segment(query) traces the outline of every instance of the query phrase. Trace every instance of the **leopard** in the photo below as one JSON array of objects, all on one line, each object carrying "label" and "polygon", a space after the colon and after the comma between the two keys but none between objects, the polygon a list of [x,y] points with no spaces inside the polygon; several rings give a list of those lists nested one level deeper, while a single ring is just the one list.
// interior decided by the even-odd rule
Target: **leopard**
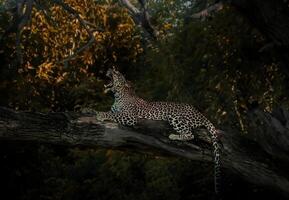
[{"label": "leopard", "polygon": [[214,125],[200,112],[193,106],[189,104],[172,102],[158,101],[149,101],[142,98],[137,95],[130,81],[126,80],[123,74],[115,68],[110,68],[105,75],[110,79],[109,83],[104,85],[104,93],[112,92],[114,96],[114,102],[109,112],[97,112],[96,115],[97,120],[104,121],[113,121],[125,126],[135,126],[139,120],[143,119],[167,121],[172,127],[177,134],[173,133],[168,136],[170,140],[181,141],[189,141],[194,139],[193,129],[200,127],[205,127],[210,134],[212,143],[213,151],[214,170],[215,190],[216,194],[219,194],[219,184],[218,180],[220,179],[220,146],[218,136],[218,132]]}]

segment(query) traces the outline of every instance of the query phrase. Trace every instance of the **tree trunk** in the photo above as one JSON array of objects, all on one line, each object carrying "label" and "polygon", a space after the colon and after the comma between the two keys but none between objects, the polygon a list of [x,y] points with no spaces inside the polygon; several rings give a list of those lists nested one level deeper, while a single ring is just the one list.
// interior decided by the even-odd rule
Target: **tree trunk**
[{"label": "tree trunk", "polygon": [[[33,141],[40,143],[50,143],[59,145],[92,147],[99,147],[123,149],[156,154],[166,156],[173,155],[199,161],[212,162],[211,143],[206,130],[202,129],[195,130],[196,137],[194,141],[188,142],[180,142],[168,140],[167,134],[173,130],[164,122],[160,121],[143,120],[136,127],[123,127],[111,122],[102,122],[96,121],[93,115],[74,113],[52,113],[18,112],[5,108],[0,108],[0,140],[10,140]],[[221,141],[223,146],[222,155],[222,168],[223,173],[229,172],[233,173],[246,181],[265,188],[273,189],[286,197],[289,197],[289,176],[288,172],[289,160],[289,112],[281,108],[271,114],[256,110],[250,113],[248,117],[252,120],[252,132],[246,135],[242,135],[233,130],[228,129],[222,133]]]}]

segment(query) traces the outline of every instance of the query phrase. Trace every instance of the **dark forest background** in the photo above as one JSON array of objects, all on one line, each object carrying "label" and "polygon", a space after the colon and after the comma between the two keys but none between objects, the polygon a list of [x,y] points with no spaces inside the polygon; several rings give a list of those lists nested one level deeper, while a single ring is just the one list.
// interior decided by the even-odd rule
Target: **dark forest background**
[{"label": "dark forest background", "polygon": [[[103,94],[103,86],[107,69],[116,66],[134,85],[138,95],[146,99],[183,102],[192,104],[208,117],[219,129],[233,129],[244,135],[250,134],[251,125],[247,113],[256,108],[270,113],[277,107],[289,108],[288,96],[289,86],[286,57],[289,43],[283,45],[281,40],[276,42],[259,26],[261,22],[252,20],[238,3],[227,3],[217,12],[200,19],[192,18],[193,14],[205,8],[215,1],[160,0],[148,2],[150,21],[156,32],[156,38],[152,37],[146,29],[139,25],[125,7],[117,1],[111,0],[96,1],[90,0],[64,0],[65,4],[60,4],[55,1],[34,1],[30,16],[25,20],[14,14],[16,1],[0,0],[0,106],[7,107],[18,110],[45,112],[81,111],[84,107],[104,111],[109,109],[114,97]],[[94,148],[90,149],[77,147],[73,148],[46,144],[0,141],[0,165],[1,199],[97,199],[101,200],[116,199],[164,199],[168,200],[187,199],[212,199],[214,194],[213,189],[213,167],[211,163],[199,162],[173,157],[163,157],[133,152]],[[225,192],[228,199],[261,198],[278,197],[278,193],[266,188],[261,188],[247,183],[227,173],[224,180]],[[68,5],[76,11],[85,22],[85,25],[68,9],[64,5]],[[15,25],[17,20],[25,23],[20,31]],[[288,1],[281,2],[288,11]],[[30,8],[24,3],[23,13]],[[285,25],[280,23],[288,31],[289,22]],[[252,7],[260,5],[256,3]]]}]

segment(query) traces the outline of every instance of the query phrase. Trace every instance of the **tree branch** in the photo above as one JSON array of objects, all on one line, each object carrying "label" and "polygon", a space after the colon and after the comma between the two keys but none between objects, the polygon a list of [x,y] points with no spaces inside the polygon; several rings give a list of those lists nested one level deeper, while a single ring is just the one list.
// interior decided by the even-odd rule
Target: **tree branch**
[{"label": "tree branch", "polygon": [[192,15],[191,17],[194,19],[205,19],[209,16],[210,16],[214,13],[219,11],[223,9],[224,6],[222,2],[217,2],[219,3],[214,4],[199,12]]},{"label": "tree branch", "polygon": [[133,18],[134,22],[137,24],[141,25],[148,34],[154,39],[158,38],[157,37],[157,33],[150,21],[149,13],[148,13],[146,1],[144,0],[138,0],[141,6],[141,10],[140,10],[133,5],[129,0],[120,0],[121,4],[122,4],[126,7]]},{"label": "tree branch", "polygon": [[[170,155],[177,156],[199,161],[212,162],[212,157],[210,140],[205,130],[201,129],[195,130],[196,140],[189,142],[182,142],[172,141],[167,138],[168,134],[172,132],[171,128],[164,122],[160,121],[142,120],[135,128],[123,127],[111,122],[98,122],[93,115],[74,113],[52,113],[18,112],[5,108],[0,108],[0,140],[10,140],[33,141],[43,143],[49,143],[61,145],[73,146],[114,148],[130,150],[163,155],[167,156]],[[267,113],[257,110],[250,114],[253,118],[252,123],[262,123],[262,131],[260,125],[256,126],[256,129],[252,128],[253,133],[243,136],[232,129],[224,132],[221,140],[223,145],[222,160],[223,173],[231,172],[250,183],[267,188],[274,189],[289,198],[289,177],[287,172],[273,165],[271,159],[278,160],[278,164],[285,166],[289,166],[289,136],[288,132],[289,118],[289,112],[282,109],[272,114]]]}]

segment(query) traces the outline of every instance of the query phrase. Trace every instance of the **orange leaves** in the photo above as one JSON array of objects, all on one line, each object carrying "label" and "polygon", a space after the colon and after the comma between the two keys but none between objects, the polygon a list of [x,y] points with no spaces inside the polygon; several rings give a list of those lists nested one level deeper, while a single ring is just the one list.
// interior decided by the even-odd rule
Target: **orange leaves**
[{"label": "orange leaves", "polygon": [[89,52],[85,51],[83,54],[82,59],[85,65],[92,65],[94,60],[93,55]]},{"label": "orange leaves", "polygon": [[53,69],[54,66],[53,63],[49,62],[45,62],[38,66],[38,68],[36,73],[36,77],[37,77],[44,80],[51,81],[52,77]]},{"label": "orange leaves", "polygon": [[173,25],[170,23],[165,23],[163,26],[164,31],[165,30],[169,30],[173,28]]},{"label": "orange leaves", "polygon": [[[36,99],[44,98],[54,105],[58,102],[64,101],[65,97],[61,96],[71,92],[75,86],[94,80],[92,84],[97,85],[93,76],[101,71],[105,71],[107,67],[119,63],[126,63],[135,61],[142,51],[140,38],[136,32],[135,25],[127,11],[116,4],[109,1],[100,3],[94,0],[64,0],[65,4],[72,8],[76,13],[71,13],[59,4],[55,4],[43,1],[38,2],[43,5],[43,11],[37,7],[33,8],[29,26],[25,27],[22,35],[21,42],[23,53],[23,65],[19,67],[18,73],[21,80],[21,86],[19,90],[24,87],[30,89],[26,96],[32,96]],[[15,42],[6,45],[11,49],[11,58],[15,57],[16,51]],[[90,36],[90,33],[94,36],[93,41]],[[85,93],[88,90],[84,89]],[[73,59],[67,59],[68,57]]]},{"label": "orange leaves", "polygon": [[[120,59],[120,55],[124,60],[134,60],[142,51],[140,44],[140,40],[133,37],[135,34],[135,30],[133,21],[125,10],[114,4],[98,4],[91,0],[66,0],[65,3],[70,6],[79,13],[80,18],[82,18],[86,24],[86,28],[90,30],[95,38],[95,43],[89,48],[84,51],[74,60],[69,62],[69,64],[77,65],[90,66],[97,62],[99,63],[105,60],[111,60],[111,62],[115,62]],[[42,11],[33,10],[31,29],[32,37],[38,41],[39,41],[39,45],[35,46],[31,40],[28,46],[29,50],[28,51],[33,54],[37,54],[41,53],[42,63],[49,61],[56,63],[75,53],[89,41],[89,35],[87,31],[75,16],[70,15],[60,6],[53,5],[49,8],[50,18],[49,21]],[[30,63],[34,63],[29,54],[26,58]],[[114,53],[109,53],[112,49]],[[41,49],[41,51],[34,50],[37,49]]]}]

